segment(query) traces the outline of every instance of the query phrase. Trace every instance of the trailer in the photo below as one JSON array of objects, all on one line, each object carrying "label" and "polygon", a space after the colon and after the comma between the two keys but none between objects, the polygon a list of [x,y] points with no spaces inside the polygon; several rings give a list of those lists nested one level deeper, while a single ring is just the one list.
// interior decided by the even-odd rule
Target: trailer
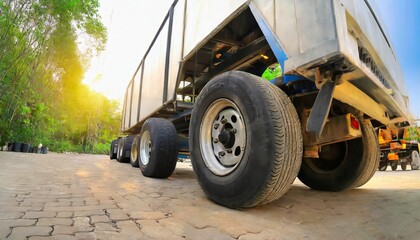
[{"label": "trailer", "polygon": [[408,108],[409,100],[401,69],[390,41],[372,0],[205,0],[201,1],[175,0],[127,87],[123,107],[122,131],[130,136],[113,143],[110,150],[117,160],[138,165],[144,177],[167,178],[175,170],[178,150],[189,155],[199,183],[207,197],[216,203],[231,208],[251,207],[271,202],[285,194],[296,177],[309,187],[317,190],[338,191],[362,186],[372,177],[378,167],[380,154],[376,127],[404,123],[411,117]]},{"label": "trailer", "polygon": [[420,132],[418,128],[412,127],[394,128],[388,127],[383,129],[379,129],[378,136],[381,151],[379,167],[379,171],[385,171],[390,164],[392,171],[397,170],[399,164],[403,171],[407,170],[407,165],[410,165],[412,170],[418,170],[420,166],[420,160],[418,139],[420,135]]}]

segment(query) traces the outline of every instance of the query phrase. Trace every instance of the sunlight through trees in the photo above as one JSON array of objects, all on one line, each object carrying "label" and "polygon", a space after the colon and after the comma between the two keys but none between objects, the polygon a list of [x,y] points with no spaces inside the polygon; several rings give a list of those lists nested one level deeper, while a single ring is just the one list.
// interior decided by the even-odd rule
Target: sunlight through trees
[{"label": "sunlight through trees", "polygon": [[5,0],[0,2],[0,138],[0,144],[12,141],[29,142],[35,144],[42,143],[49,146],[52,151],[78,151],[102,153],[106,153],[110,139],[119,133],[120,116],[118,102],[110,101],[104,96],[91,90],[81,83],[90,58],[105,48],[106,39],[106,29],[102,23],[97,11],[99,7],[98,0]]}]

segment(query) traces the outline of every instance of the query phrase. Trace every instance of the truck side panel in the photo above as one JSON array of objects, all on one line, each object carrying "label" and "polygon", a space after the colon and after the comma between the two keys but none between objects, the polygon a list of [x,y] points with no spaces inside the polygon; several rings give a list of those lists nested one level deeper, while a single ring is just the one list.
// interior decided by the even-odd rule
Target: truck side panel
[{"label": "truck side panel", "polygon": [[184,31],[183,25],[184,26],[185,0],[181,0],[174,6],[173,19],[172,32],[170,48],[169,74],[168,83],[167,101],[174,100],[176,88],[177,88],[178,72],[179,74],[180,63],[183,58],[182,51],[183,47]]},{"label": "truck side panel", "polygon": [[[259,0],[251,1],[256,7],[276,36],[287,55],[288,59],[285,64],[285,72],[291,73],[296,72],[308,78],[314,78],[314,67],[343,57],[359,69],[349,74],[345,75],[344,79],[349,81],[375,101],[377,106],[382,105],[386,107],[383,111],[383,116],[387,115],[385,111],[391,116],[408,117],[408,98],[404,79],[398,62],[393,52],[391,43],[384,37],[385,32],[381,30],[381,25],[370,8],[368,0],[353,1],[345,0],[285,0],[281,1]],[[370,55],[367,64],[360,59],[360,47],[366,48]],[[352,106],[359,108],[365,103],[361,102]],[[374,117],[372,112],[364,112]],[[386,123],[390,121],[380,121]]]},{"label": "truck side panel", "polygon": [[395,96],[394,97],[400,105],[408,107],[408,94],[402,72],[397,59],[392,49],[392,45],[388,38],[384,37],[383,33],[386,33],[384,29],[379,28],[377,24],[371,24],[379,21],[379,17],[375,17],[369,8],[374,6],[366,4],[372,1],[359,1],[341,0],[346,10],[349,30],[353,31],[357,38],[364,42],[369,42],[370,44],[364,47],[370,52],[375,61],[378,65],[378,67],[391,86],[398,91],[394,91]]},{"label": "truck side panel", "polygon": [[[164,105],[176,100],[176,93],[178,81],[184,81],[182,67],[189,63],[189,71],[195,63],[194,58],[202,47],[206,47],[206,51],[212,52],[226,35],[217,35],[222,28],[234,20],[248,5],[257,10],[287,55],[284,72],[291,74],[299,74],[314,81],[315,69],[320,66],[350,67],[351,70],[345,73],[342,78],[348,85],[338,84],[338,88],[352,85],[374,104],[375,112],[368,109],[363,113],[387,125],[394,118],[398,121],[399,117],[408,118],[408,101],[406,88],[400,66],[393,52],[392,47],[369,4],[371,0],[350,1],[346,0],[207,0],[200,1],[185,0],[175,0],[161,27],[127,89],[124,109],[123,132],[139,126],[141,122],[169,105]],[[360,110],[366,101],[359,99],[346,100],[346,98],[335,98]],[[201,76],[189,74],[191,83]],[[366,59],[365,49],[368,53]],[[368,61],[362,60],[362,56]]]},{"label": "truck side panel", "polygon": [[121,129],[124,130],[122,129],[127,129],[127,122],[126,124],[127,120],[127,99],[128,97],[126,93],[124,96],[123,107],[122,116]]},{"label": "truck side panel", "polygon": [[126,92],[125,96],[124,113],[124,120],[123,125],[124,123],[123,130],[125,127],[125,129],[130,126],[130,124],[131,118],[130,120],[131,111],[132,91],[131,92],[132,86],[132,81],[131,81],[128,86]]},{"label": "truck side panel", "polygon": [[132,91],[132,96],[130,105],[131,109],[130,123],[135,123],[139,120],[137,119],[138,113],[138,100],[140,96],[140,83],[141,72],[139,71],[135,74],[133,82],[131,89]]},{"label": "truck side panel", "polygon": [[125,98],[123,106],[123,115],[122,130],[125,131],[133,127],[152,114],[166,102],[169,102],[174,100],[180,63],[182,58],[185,10],[185,0],[175,1],[148,50],[145,55],[128,86],[125,94]]},{"label": "truck side panel", "polygon": [[163,97],[165,77],[165,64],[167,44],[168,28],[168,24],[165,24],[157,39],[155,43],[150,50],[145,59],[144,68],[141,97],[140,118],[143,118],[153,113],[157,109],[162,106],[163,102]]},{"label": "truck side panel", "polygon": [[310,61],[315,56],[326,56],[339,50],[339,46],[337,40],[337,35],[335,23],[334,11],[332,1],[318,0],[284,0],[280,1],[266,0],[253,0],[252,3],[256,6],[258,10],[277,37],[279,42],[289,58],[285,71],[288,72],[294,70],[297,66],[293,61],[294,57],[299,57],[300,62]]}]

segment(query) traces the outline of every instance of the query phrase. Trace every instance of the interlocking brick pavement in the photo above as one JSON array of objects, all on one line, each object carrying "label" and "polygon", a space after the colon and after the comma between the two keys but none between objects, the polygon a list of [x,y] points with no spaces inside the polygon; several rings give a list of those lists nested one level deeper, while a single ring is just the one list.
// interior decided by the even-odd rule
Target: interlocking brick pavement
[{"label": "interlocking brick pavement", "polygon": [[107,156],[89,155],[69,155],[50,153],[46,155],[5,152],[0,152],[0,239],[58,240],[79,239],[93,240],[98,239],[238,239],[242,240],[263,239],[420,239],[420,171],[395,171],[377,172],[372,180],[362,188],[343,192],[322,192],[310,190],[297,180],[289,191],[283,198],[266,205],[250,209],[231,210],[217,205],[207,199],[197,183],[194,173],[188,163],[179,163],[173,175],[167,179],[153,179],[143,177],[137,168],[110,160]]}]

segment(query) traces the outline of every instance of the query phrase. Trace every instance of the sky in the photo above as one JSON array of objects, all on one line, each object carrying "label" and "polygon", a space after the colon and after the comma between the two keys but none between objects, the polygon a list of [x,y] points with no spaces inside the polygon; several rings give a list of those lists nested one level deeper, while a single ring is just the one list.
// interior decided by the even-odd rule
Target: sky
[{"label": "sky", "polygon": [[[104,23],[108,29],[108,40],[105,51],[92,60],[92,64],[86,73],[84,83],[88,84],[93,89],[104,94],[109,98],[118,100],[122,102],[126,87],[158,29],[173,0],[124,0],[122,5],[121,1],[107,0],[100,0],[100,14]],[[420,118],[420,0],[376,0],[376,4],[379,10],[397,56],[402,67],[410,98],[410,108],[415,117]]]},{"label": "sky", "polygon": [[377,6],[387,29],[396,54],[402,68],[406,82],[409,94],[411,111],[417,119],[420,118],[420,1],[416,0],[376,0]]}]

